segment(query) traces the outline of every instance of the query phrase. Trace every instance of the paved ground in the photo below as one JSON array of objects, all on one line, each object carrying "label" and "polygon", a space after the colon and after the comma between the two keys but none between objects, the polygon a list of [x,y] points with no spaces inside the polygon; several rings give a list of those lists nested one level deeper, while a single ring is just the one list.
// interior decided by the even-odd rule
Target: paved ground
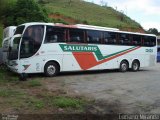
[{"label": "paved ground", "polygon": [[[100,103],[98,104],[105,103],[101,105],[104,110],[105,110],[105,104],[111,105],[114,109],[110,108],[109,109],[113,110],[117,108],[118,112],[127,113],[160,113],[160,64],[158,64],[154,67],[150,68],[145,68],[141,70],[138,72],[134,72],[128,71],[130,72],[123,73],[113,70],[98,71],[94,72],[72,73],[63,73],[59,76],[50,79],[53,79],[66,88],[66,91],[70,91],[70,92],[75,94],[85,96],[96,100]],[[48,86],[48,88],[52,89],[56,88],[49,81]]]}]

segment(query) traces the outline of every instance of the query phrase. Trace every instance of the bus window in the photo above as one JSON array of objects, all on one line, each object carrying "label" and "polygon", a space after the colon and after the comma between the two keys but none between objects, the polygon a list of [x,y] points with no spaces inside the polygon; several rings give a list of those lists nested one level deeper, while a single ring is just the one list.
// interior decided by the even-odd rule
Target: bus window
[{"label": "bus window", "polygon": [[20,52],[21,58],[26,58],[31,56],[35,54],[39,49],[41,45],[43,39],[44,31],[44,26],[42,25],[32,25],[34,26],[30,26],[26,29],[22,38],[22,40]]},{"label": "bus window", "polygon": [[141,36],[139,35],[133,35],[132,45],[137,45],[135,46],[140,45],[141,45]]},{"label": "bus window", "polygon": [[101,43],[101,35],[102,35],[100,31],[91,30],[87,30],[87,42],[90,43]]},{"label": "bus window", "polygon": [[105,32],[104,37],[105,35],[104,39],[104,43],[107,44],[116,44],[116,40],[117,36],[116,38],[117,34],[118,33],[110,32]]},{"label": "bus window", "polygon": [[131,38],[129,34],[121,33],[123,34],[119,34],[119,43],[122,45],[130,45],[131,41]]},{"label": "bus window", "polygon": [[156,37],[148,36],[143,36],[142,39],[143,37],[144,44],[143,45],[148,47],[152,47],[156,45]]},{"label": "bus window", "polygon": [[69,29],[69,41],[72,42],[79,42],[84,43],[84,31],[80,29]]},{"label": "bus window", "polygon": [[143,41],[143,45],[149,47],[150,45],[150,40],[148,36],[144,36],[142,37]]},{"label": "bus window", "polygon": [[156,45],[156,37],[149,36],[150,42],[150,46],[152,47]]},{"label": "bus window", "polygon": [[104,34],[104,38],[103,41],[104,39],[104,44],[108,44],[109,42],[109,40],[111,37],[109,33],[110,32],[105,32]]},{"label": "bus window", "polygon": [[45,43],[50,43],[61,42],[65,42],[65,29],[64,28],[49,26],[47,26],[46,30]]},{"label": "bus window", "polygon": [[14,35],[18,34],[22,34],[25,27],[24,25],[20,26],[17,27],[15,32]]}]

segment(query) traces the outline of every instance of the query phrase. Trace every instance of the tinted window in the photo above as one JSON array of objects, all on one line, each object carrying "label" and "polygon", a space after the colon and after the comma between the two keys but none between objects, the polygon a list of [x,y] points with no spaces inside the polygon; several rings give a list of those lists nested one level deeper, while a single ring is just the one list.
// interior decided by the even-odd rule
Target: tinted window
[{"label": "tinted window", "polygon": [[152,47],[150,46],[155,46],[156,44],[156,38],[151,36],[145,36],[141,37],[143,38],[143,45],[145,46]]},{"label": "tinted window", "polygon": [[46,31],[45,43],[50,43],[61,42],[65,42],[65,29],[63,28],[55,27],[51,26],[47,26]]},{"label": "tinted window", "polygon": [[118,33],[110,32],[105,32],[104,35],[104,43],[107,44],[116,44],[116,40],[117,36],[116,38],[117,34]]},{"label": "tinted window", "polygon": [[31,56],[35,54],[39,49],[41,45],[43,39],[44,31],[44,26],[42,25],[33,25],[35,26],[30,26],[26,29],[22,38],[21,49],[20,53],[21,57],[22,58],[26,58]]},{"label": "tinted window", "polygon": [[99,31],[92,30],[88,30],[87,33],[87,42],[90,43],[101,43],[101,37],[102,33]]},{"label": "tinted window", "polygon": [[151,46],[155,46],[156,44],[156,37],[150,37],[151,41]]},{"label": "tinted window", "polygon": [[119,43],[123,45],[130,45],[131,41],[131,35],[122,33],[123,34],[119,34]]},{"label": "tinted window", "polygon": [[14,37],[13,43],[13,47],[9,49],[8,59],[10,60],[14,60],[18,59],[18,53],[20,40],[21,38],[20,37],[16,37],[15,39]]},{"label": "tinted window", "polygon": [[80,29],[69,29],[69,41],[72,42],[82,42],[83,44],[84,40],[84,31]]},{"label": "tinted window", "polygon": [[18,26],[16,29],[16,30],[14,34],[14,35],[18,34],[22,34],[25,27],[26,26]]},{"label": "tinted window", "polygon": [[141,45],[141,36],[139,35],[133,35],[133,39],[132,44],[135,45]]}]

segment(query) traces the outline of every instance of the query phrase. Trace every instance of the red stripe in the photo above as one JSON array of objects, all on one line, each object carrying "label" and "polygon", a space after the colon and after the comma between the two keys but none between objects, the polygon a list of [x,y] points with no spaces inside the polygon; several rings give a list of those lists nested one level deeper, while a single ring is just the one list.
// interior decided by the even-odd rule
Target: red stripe
[{"label": "red stripe", "polygon": [[83,52],[79,53],[77,52],[73,52],[73,54],[78,63],[81,68],[81,69],[86,70],[98,65],[111,60],[118,57],[133,51],[141,47],[136,47],[136,48],[126,51],[110,57],[100,61],[97,61],[93,53],[91,52]]}]

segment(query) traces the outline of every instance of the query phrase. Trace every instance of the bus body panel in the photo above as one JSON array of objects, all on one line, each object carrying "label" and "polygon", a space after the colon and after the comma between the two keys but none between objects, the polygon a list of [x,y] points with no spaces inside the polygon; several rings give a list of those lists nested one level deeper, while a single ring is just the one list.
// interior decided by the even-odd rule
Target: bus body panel
[{"label": "bus body panel", "polygon": [[[119,68],[120,62],[123,60],[127,60],[129,63],[129,68],[131,68],[132,62],[136,59],[140,61],[141,68],[142,67],[147,67],[155,65],[156,58],[155,57],[154,53],[150,53],[150,55],[146,54],[145,50],[146,52],[147,47],[145,48],[140,48],[136,50],[130,52],[120,56],[116,56],[108,60],[106,59],[100,60],[98,60],[96,55],[94,53],[90,54],[93,55],[93,56],[97,62],[96,64],[91,65],[89,64],[92,64],[92,61],[89,61],[88,56],[87,54],[81,53],[75,53],[75,55],[83,56],[83,60],[87,65],[88,63],[90,67],[86,68],[86,69],[79,63],[78,62],[73,54],[73,52],[63,52],[60,47],[58,43],[52,43],[54,44],[45,45],[33,56],[29,58],[20,59],[19,61],[19,65],[17,66],[18,72],[19,73],[43,73],[45,64],[50,61],[55,61],[59,63],[61,67],[61,72],[70,71],[77,71],[90,70],[109,69],[115,69]],[[94,45],[97,46],[99,48],[102,53],[103,56],[105,56],[113,54],[130,48],[132,46],[128,46],[124,47],[119,46],[115,47],[117,48],[116,50],[112,49],[116,46],[113,47],[108,45]],[[100,62],[104,60],[104,61],[104,62]],[[106,60],[107,60],[106,63],[105,60]]]},{"label": "bus body panel", "polygon": [[[132,66],[132,62],[137,59],[140,63],[140,67],[145,67],[152,66],[156,64],[156,57],[157,51],[156,42],[153,47],[149,47],[137,45],[123,45],[118,43],[119,41],[115,44],[93,43],[95,44],[85,43],[78,43],[70,42],[70,40],[67,40],[64,42],[46,43],[47,34],[46,31],[48,23],[44,28],[44,33],[42,43],[39,49],[31,56],[27,58],[20,58],[21,56],[19,52],[19,56],[18,60],[10,60],[11,64],[10,62],[8,65],[14,72],[21,73],[42,73],[44,72],[44,68],[47,62],[54,61],[58,63],[60,67],[60,72],[71,71],[82,71],[91,70],[112,69],[118,69],[120,66],[121,61],[126,60],[127,60],[129,64],[129,68],[133,67]],[[110,32],[115,32],[119,35],[124,32],[120,31],[108,30]],[[65,31],[65,38],[69,38],[69,33],[67,36],[68,31]],[[30,23],[27,23],[27,27],[35,25],[38,25],[35,23],[30,25]],[[139,33],[132,33],[132,35],[138,35],[142,35]],[[125,34],[130,34],[130,32],[126,32]],[[147,36],[146,34],[142,34],[143,36]],[[42,26],[44,23],[39,24]],[[25,30],[28,29],[25,26]],[[20,46],[22,43],[22,38],[21,41]],[[150,35],[154,37],[156,36]],[[19,51],[20,53],[20,49],[19,47]],[[102,37],[102,32],[101,35]]]},{"label": "bus body panel", "polygon": [[[92,61],[89,61],[88,56],[88,54],[84,54],[84,52],[80,53],[82,52],[75,53],[73,56],[73,52],[63,52],[61,48],[59,43],[55,43],[51,44],[44,44],[42,48],[33,56],[29,58],[21,59],[20,58],[20,63],[21,65],[19,71],[19,72],[24,73],[22,72],[29,73],[39,73],[44,72],[44,67],[47,62],[51,61],[55,61],[59,63],[61,67],[60,67],[62,72],[67,71],[76,71],[89,70],[108,69],[115,69],[119,68],[120,62],[123,60],[127,60],[129,63],[129,68],[131,68],[132,62],[136,59],[140,61],[141,68],[142,67],[152,66],[155,65],[155,58],[153,53],[150,53],[151,55],[146,54],[146,51],[147,47],[145,48],[139,48],[130,52],[131,51],[127,51],[124,55],[116,56],[116,53],[115,55],[115,59],[114,57],[108,60],[107,59],[98,60],[96,54],[92,53],[93,56],[97,62],[96,64],[91,65],[89,64],[92,64]],[[126,46],[124,47],[118,46],[115,47],[118,49],[114,49],[115,45],[114,47],[110,45],[93,45],[98,47],[102,53],[103,56],[108,56],[115,53],[126,50],[135,46]],[[75,57],[76,55],[81,56],[82,56],[84,62],[90,66],[86,69],[79,63],[78,62]],[[73,45],[77,45],[81,46],[82,45],[76,44]],[[100,62],[104,60],[104,61],[104,62]],[[105,60],[106,60],[107,60],[106,63]],[[60,43],[63,44],[65,43]],[[89,46],[91,45],[86,45]],[[151,63],[153,64],[148,64]]]},{"label": "bus body panel", "polygon": [[3,35],[2,46],[2,59],[3,63],[5,63],[6,65],[7,59],[7,54],[9,47],[9,45],[11,38],[14,34],[16,27],[17,26],[8,26],[10,27],[6,27],[3,31]]}]

